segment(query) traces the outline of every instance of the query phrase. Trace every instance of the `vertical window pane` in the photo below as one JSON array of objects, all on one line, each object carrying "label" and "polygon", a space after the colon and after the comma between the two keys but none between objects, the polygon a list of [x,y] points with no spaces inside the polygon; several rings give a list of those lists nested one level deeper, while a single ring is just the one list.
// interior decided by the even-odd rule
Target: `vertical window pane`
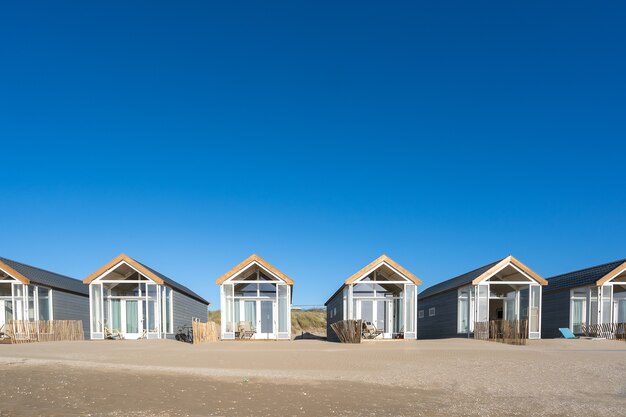
[{"label": "vertical window pane", "polygon": [[488,287],[485,285],[478,285],[478,314],[477,321],[484,322],[488,321]]},{"label": "vertical window pane", "polygon": [[39,315],[38,320],[50,320],[50,290],[46,288],[41,288],[41,286],[38,290],[38,305]]},{"label": "vertical window pane", "polygon": [[149,284],[147,287],[147,309],[146,313],[147,317],[144,317],[144,323],[147,323],[147,331],[153,333],[158,332],[158,324],[157,303],[157,292],[158,290],[157,285]]},{"label": "vertical window pane", "polygon": [[166,318],[167,322],[167,328],[169,333],[173,333],[173,290],[170,288],[166,288],[166,304],[167,314]]},{"label": "vertical window pane", "polygon": [[594,287],[590,289],[590,303],[589,322],[592,326],[598,324],[598,317],[599,313],[598,302],[598,287]]},{"label": "vertical window pane", "polygon": [[102,309],[102,284],[91,284],[90,287],[91,291],[92,311],[92,326],[91,324],[92,331],[97,333],[102,332],[102,319],[101,315]]},{"label": "vertical window pane", "polygon": [[612,286],[602,286],[602,323],[605,324],[611,323],[612,313]]},{"label": "vertical window pane", "polygon": [[582,325],[584,322],[584,317],[583,315],[585,299],[572,299],[572,331],[575,333],[582,333]]},{"label": "vertical window pane", "polygon": [[289,320],[289,309],[288,286],[286,285],[278,285],[277,292],[278,290],[278,332],[284,333],[289,332],[288,326]]},{"label": "vertical window pane", "polygon": [[415,285],[411,284],[405,284],[405,310],[406,320],[404,333],[414,333],[415,331],[416,314],[415,297]]},{"label": "vertical window pane", "polygon": [[360,302],[361,316],[361,320],[368,322],[373,322],[373,301],[369,300],[361,300]]},{"label": "vertical window pane", "polygon": [[458,333],[467,333],[469,330],[469,295],[467,289],[459,290],[458,297]]},{"label": "vertical window pane", "polygon": [[34,320],[35,318],[35,295],[36,287],[30,286],[25,286],[28,302],[28,320]]},{"label": "vertical window pane", "polygon": [[532,332],[539,332],[539,322],[540,318],[539,315],[540,313],[539,308],[540,300],[540,296],[541,286],[530,286],[530,298],[529,331]]}]

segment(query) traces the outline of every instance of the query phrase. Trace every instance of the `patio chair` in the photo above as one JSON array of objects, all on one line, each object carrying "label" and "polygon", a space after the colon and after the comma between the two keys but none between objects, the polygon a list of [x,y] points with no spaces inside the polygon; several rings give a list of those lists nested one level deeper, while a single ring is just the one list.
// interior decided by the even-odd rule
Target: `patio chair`
[{"label": "patio chair", "polygon": [[255,328],[250,321],[245,321],[245,322],[241,322],[242,324],[240,328],[240,338],[243,339],[252,339],[252,338],[256,332]]},{"label": "patio chair", "polygon": [[363,329],[362,336],[365,338],[370,339],[374,339],[381,335],[384,331],[382,330],[377,329],[375,325],[371,322],[363,322]]},{"label": "patio chair", "polygon": [[103,326],[104,329],[105,339],[114,340],[119,340],[124,339],[122,333],[118,331],[120,330],[112,330],[107,327],[108,326]]},{"label": "patio chair", "polygon": [[574,333],[568,328],[559,328],[560,333],[561,333],[563,338],[568,339],[577,339],[578,337],[574,335]]}]

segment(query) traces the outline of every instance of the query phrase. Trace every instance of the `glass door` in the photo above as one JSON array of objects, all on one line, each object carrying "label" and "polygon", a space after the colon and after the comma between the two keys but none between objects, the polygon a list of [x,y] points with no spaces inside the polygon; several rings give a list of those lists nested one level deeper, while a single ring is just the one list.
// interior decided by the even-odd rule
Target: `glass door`
[{"label": "glass door", "polygon": [[259,304],[260,304],[260,311],[259,324],[260,332],[257,331],[256,338],[261,339],[269,339],[274,338],[274,300],[261,300]]},{"label": "glass door", "polygon": [[125,319],[125,329],[124,334],[125,338],[132,339],[136,339],[140,336],[142,331],[140,323],[139,310],[139,305],[138,300],[123,300],[123,315]]},{"label": "glass door", "polygon": [[576,334],[582,334],[582,325],[584,324],[586,315],[585,313],[586,299],[572,299],[572,332]]}]

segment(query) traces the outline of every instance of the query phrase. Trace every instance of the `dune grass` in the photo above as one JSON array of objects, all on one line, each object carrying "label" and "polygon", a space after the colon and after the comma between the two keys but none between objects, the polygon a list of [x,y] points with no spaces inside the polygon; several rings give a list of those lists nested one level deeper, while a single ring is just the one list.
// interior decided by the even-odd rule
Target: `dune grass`
[{"label": "dune grass", "polygon": [[292,334],[310,333],[316,334],[323,333],[325,334],[326,328],[326,311],[322,309],[314,309],[310,310],[292,310],[291,316],[292,326]]},{"label": "dune grass", "polygon": [[[316,334],[326,331],[326,312],[322,309],[313,309],[311,310],[292,310],[291,316],[292,328],[292,334],[298,334],[310,332]],[[213,321],[219,325],[221,322],[220,310],[208,311],[208,321]]]}]

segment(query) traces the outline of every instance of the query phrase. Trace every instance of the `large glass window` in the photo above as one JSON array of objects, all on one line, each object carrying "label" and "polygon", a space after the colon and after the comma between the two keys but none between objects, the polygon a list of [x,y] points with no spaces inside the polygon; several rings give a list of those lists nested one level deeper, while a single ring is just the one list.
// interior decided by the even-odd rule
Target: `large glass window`
[{"label": "large glass window", "polygon": [[38,307],[39,313],[38,320],[51,320],[51,309],[50,296],[51,290],[46,288],[38,287]]},{"label": "large glass window", "polygon": [[259,296],[262,297],[272,297],[272,298],[276,296],[276,284],[272,283],[260,283],[259,286]]},{"label": "large glass window", "polygon": [[256,327],[256,301],[254,300],[245,300],[244,303],[244,315],[245,321],[249,323],[252,327]]},{"label": "large glass window", "polygon": [[278,332],[289,332],[288,324],[289,322],[289,293],[287,285],[278,285]]},{"label": "large glass window", "polygon": [[613,288],[614,315],[614,321],[617,323],[626,323],[626,286],[622,285],[614,285]]},{"label": "large glass window", "polygon": [[520,316],[520,320],[529,320],[530,308],[529,310],[530,302],[530,292],[528,287],[522,288],[519,292],[519,302]]},{"label": "large glass window", "polygon": [[10,297],[12,296],[12,292],[11,287],[12,287],[11,283],[0,282],[0,297]]},{"label": "large glass window", "polygon": [[585,288],[576,288],[571,291],[571,308],[572,328],[571,330],[575,333],[582,333],[582,328],[583,324],[587,323],[587,301],[589,290],[586,286]]},{"label": "large glass window", "polygon": [[605,324],[611,323],[612,317],[612,286],[606,285],[602,287],[602,323]]},{"label": "large glass window", "polygon": [[470,308],[469,295],[469,291],[467,287],[459,289],[458,294],[458,326],[457,333],[469,333],[469,312]]},{"label": "large glass window", "polygon": [[541,286],[530,286],[530,303],[529,326],[529,332],[539,332],[540,314],[540,296]]},{"label": "large glass window", "polygon": [[415,339],[416,326],[415,325],[417,312],[416,311],[416,301],[415,288],[416,288],[414,284],[406,284],[405,287],[406,288],[405,295],[405,314],[406,318],[405,333],[413,333],[413,335],[408,335]]},{"label": "large glass window", "polygon": [[236,329],[234,321],[234,311],[233,288],[233,284],[224,284],[222,288],[223,288],[224,303],[224,311],[222,314],[223,319],[222,328],[226,338],[234,338],[234,333]]},{"label": "large glass window", "polygon": [[144,321],[147,325],[147,331],[153,333],[158,332],[159,324],[159,314],[157,314],[158,297],[157,294],[157,285],[153,284],[147,284],[147,317],[144,317]]},{"label": "large glass window", "polygon": [[598,324],[599,309],[598,306],[598,287],[593,287],[590,289],[589,296],[590,301],[589,304],[590,305],[589,312],[589,324],[594,325]]},{"label": "large glass window", "polygon": [[92,333],[99,333],[103,332],[102,327],[102,284],[91,284],[90,286],[91,296],[91,308],[92,306],[91,317],[92,321],[91,325]]},{"label": "large glass window", "polygon": [[27,293],[28,299],[28,320],[35,320],[35,297],[36,287],[32,286],[25,286],[25,289]]},{"label": "large glass window", "polygon": [[170,287],[165,287],[165,297],[164,302],[165,306],[164,311],[165,309],[165,331],[168,333],[173,333],[173,291]]},{"label": "large glass window", "polygon": [[360,316],[361,320],[368,322],[373,322],[373,301],[371,300],[360,300],[360,306],[361,312]]},{"label": "large glass window", "polygon": [[239,284],[235,284],[234,289],[235,297],[258,297],[258,283],[241,283]]},{"label": "large glass window", "polygon": [[582,333],[582,325],[586,322],[584,321],[585,313],[585,308],[586,300],[582,299],[572,299],[572,331],[575,333]]},{"label": "large glass window", "polygon": [[489,298],[488,300],[489,293],[487,285],[478,285],[478,297],[477,322],[488,322],[488,306]]},{"label": "large glass window", "polygon": [[111,330],[114,332],[122,332],[121,311],[121,299],[110,299],[111,305]]}]

